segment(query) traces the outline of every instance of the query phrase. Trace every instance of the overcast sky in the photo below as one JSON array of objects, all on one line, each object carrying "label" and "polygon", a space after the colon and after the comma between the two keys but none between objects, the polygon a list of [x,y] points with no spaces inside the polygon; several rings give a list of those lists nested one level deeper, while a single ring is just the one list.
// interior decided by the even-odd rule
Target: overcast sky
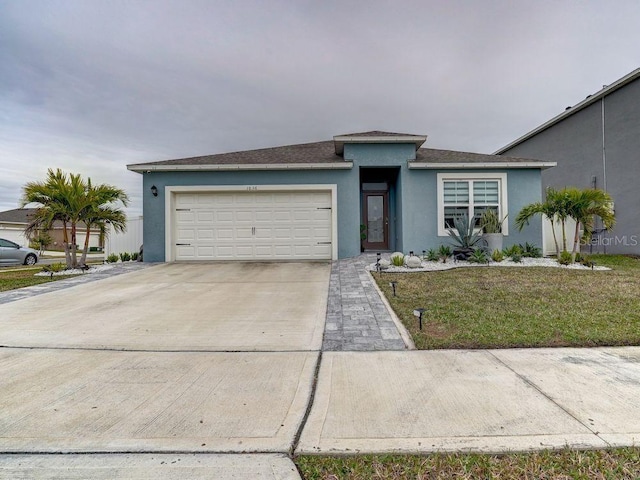
[{"label": "overcast sky", "polygon": [[192,0],[62,1],[0,0],[0,211],[18,207],[23,184],[43,180],[49,167],[89,176],[94,183],[110,183],[125,189],[132,199],[130,214],[141,214],[141,175],[126,170],[126,164],[331,139],[336,134],[380,130],[429,135],[425,147],[490,153],[640,66],[640,1],[378,1],[237,1]]}]

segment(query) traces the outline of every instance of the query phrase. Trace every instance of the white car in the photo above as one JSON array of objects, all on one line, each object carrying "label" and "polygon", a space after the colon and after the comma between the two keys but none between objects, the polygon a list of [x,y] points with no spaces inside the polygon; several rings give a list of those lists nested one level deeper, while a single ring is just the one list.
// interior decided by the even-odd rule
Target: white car
[{"label": "white car", "polygon": [[0,238],[0,264],[4,265],[9,264],[16,264],[33,265],[38,262],[38,252],[35,250],[27,247],[23,247],[11,241]]}]

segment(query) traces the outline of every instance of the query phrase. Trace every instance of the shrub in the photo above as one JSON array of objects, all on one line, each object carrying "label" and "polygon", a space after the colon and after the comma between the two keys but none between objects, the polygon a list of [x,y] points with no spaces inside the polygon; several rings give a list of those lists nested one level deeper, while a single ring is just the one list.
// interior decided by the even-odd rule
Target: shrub
[{"label": "shrub", "polygon": [[469,262],[474,263],[488,263],[489,259],[488,255],[486,253],[483,249],[476,249],[467,259]]},{"label": "shrub", "polygon": [[139,255],[138,252],[132,252],[130,255],[131,260],[133,261],[137,261]]},{"label": "shrub", "polygon": [[42,269],[43,272],[53,273],[60,272],[66,270],[66,264],[63,262],[57,262],[59,263],[55,263],[48,265],[43,266]]},{"label": "shrub", "polygon": [[119,258],[117,254],[113,253],[112,253],[107,256],[107,263],[115,263],[117,262]]},{"label": "shrub", "polygon": [[479,221],[479,225],[483,232],[487,234],[502,233],[502,224],[506,219],[506,215],[501,221],[496,210],[490,209],[486,209],[482,214]]},{"label": "shrub", "polygon": [[526,242],[524,245],[520,244],[518,246],[522,252],[522,257],[538,258],[542,257],[542,252],[540,248],[533,244]]},{"label": "shrub", "polygon": [[519,253],[513,253],[510,257],[513,262],[516,263],[522,263],[522,255]]},{"label": "shrub", "polygon": [[585,266],[591,268],[592,268],[595,266],[595,262],[591,260],[588,256],[584,255],[581,255],[581,258],[580,263]]},{"label": "shrub", "polygon": [[450,246],[446,245],[441,245],[438,250],[438,256],[440,260],[444,263],[446,263],[447,259],[452,256],[452,250]]},{"label": "shrub", "polygon": [[123,252],[119,255],[122,262],[127,262],[131,260],[131,257],[129,253],[127,252]]},{"label": "shrub", "polygon": [[492,256],[491,257],[494,262],[501,262],[504,260],[504,256],[502,252],[502,251],[496,249],[492,254]]},{"label": "shrub", "polygon": [[583,256],[580,252],[576,252],[575,256],[574,261],[578,263],[581,263],[586,256]]},{"label": "shrub", "polygon": [[522,256],[523,252],[521,246],[515,244],[510,247],[503,249],[503,255],[506,257],[513,257],[513,255],[518,255]]},{"label": "shrub", "polygon": [[558,262],[562,265],[568,265],[572,263],[572,257],[571,253],[565,250],[561,254],[558,260]]},{"label": "shrub", "polygon": [[429,261],[436,261],[439,259],[439,255],[437,250],[432,248],[433,249],[429,249],[426,254],[426,260]]},{"label": "shrub", "polygon": [[390,256],[390,260],[393,265],[396,266],[400,267],[404,265],[404,254],[400,252],[395,252]]}]

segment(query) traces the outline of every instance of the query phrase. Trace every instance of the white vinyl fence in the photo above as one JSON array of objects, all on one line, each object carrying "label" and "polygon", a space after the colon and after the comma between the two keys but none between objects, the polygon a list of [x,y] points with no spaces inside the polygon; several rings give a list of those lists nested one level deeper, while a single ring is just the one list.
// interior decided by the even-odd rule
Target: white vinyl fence
[{"label": "white vinyl fence", "polygon": [[111,226],[109,228],[109,233],[105,241],[105,257],[113,253],[118,254],[126,252],[130,253],[134,252],[138,252],[143,240],[143,216],[138,217],[130,218],[127,219],[127,227],[126,232],[123,233],[115,232]]},{"label": "white vinyl fence", "polygon": [[[562,227],[560,222],[556,220],[553,224],[549,218],[543,215],[543,222],[542,226],[543,234],[543,254],[547,256],[557,255],[553,234],[555,230],[555,233],[559,248],[562,250]],[[568,218],[565,221],[566,244],[563,250],[572,251],[575,232],[575,220]]]}]

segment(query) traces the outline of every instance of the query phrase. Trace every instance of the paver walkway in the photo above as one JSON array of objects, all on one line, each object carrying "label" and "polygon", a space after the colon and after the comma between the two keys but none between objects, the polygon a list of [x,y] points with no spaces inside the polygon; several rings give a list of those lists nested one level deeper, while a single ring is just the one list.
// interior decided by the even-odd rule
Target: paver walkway
[{"label": "paver walkway", "polygon": [[390,314],[377,291],[370,274],[365,270],[366,266],[376,261],[376,255],[369,253],[353,258],[343,259],[333,262],[330,280],[323,351],[364,351],[405,350],[406,346]]}]

